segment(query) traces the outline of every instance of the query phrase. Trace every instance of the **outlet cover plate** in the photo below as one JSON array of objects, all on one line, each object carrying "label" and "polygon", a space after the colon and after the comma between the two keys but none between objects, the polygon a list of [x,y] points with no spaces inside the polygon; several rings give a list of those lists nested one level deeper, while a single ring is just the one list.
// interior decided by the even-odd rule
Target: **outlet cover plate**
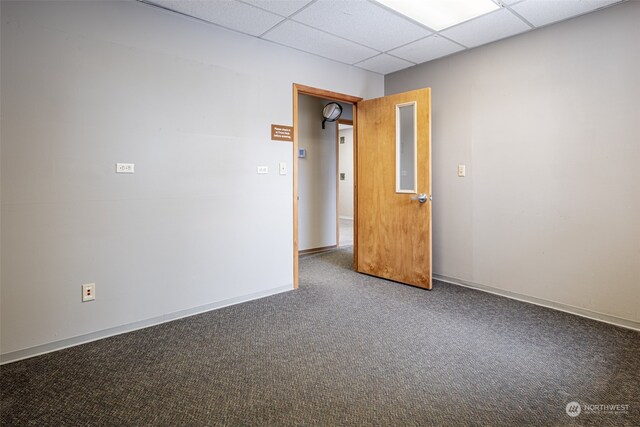
[{"label": "outlet cover plate", "polygon": [[92,301],[95,300],[95,283],[90,283],[88,284],[83,284],[82,287],[82,302]]},{"label": "outlet cover plate", "polygon": [[136,166],[132,163],[116,163],[116,173],[120,173],[133,174],[134,172],[134,166]]}]

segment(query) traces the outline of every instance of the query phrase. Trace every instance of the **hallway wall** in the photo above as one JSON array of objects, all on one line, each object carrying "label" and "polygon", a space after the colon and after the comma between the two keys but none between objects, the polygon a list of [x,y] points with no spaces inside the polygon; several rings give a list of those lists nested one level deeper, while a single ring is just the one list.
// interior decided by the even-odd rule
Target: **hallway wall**
[{"label": "hallway wall", "polygon": [[339,181],[339,192],[338,213],[340,218],[353,219],[354,195],[354,190],[353,143],[353,127],[339,131],[339,137],[345,137],[345,144],[339,144],[339,173],[345,173],[345,179]]}]

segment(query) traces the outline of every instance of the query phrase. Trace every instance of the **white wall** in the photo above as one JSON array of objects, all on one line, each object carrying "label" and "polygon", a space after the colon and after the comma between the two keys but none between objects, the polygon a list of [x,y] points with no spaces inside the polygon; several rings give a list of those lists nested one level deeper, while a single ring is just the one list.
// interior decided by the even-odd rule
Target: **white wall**
[{"label": "white wall", "polygon": [[[640,49],[640,2],[630,2],[387,76],[384,83],[387,94],[428,86],[433,89],[433,120],[434,272],[448,278],[576,308],[588,314],[598,313],[633,327],[640,326],[640,129]],[[467,164],[467,178],[456,177],[457,163]]]},{"label": "white wall", "polygon": [[[9,360],[223,304],[292,288],[292,175],[278,176],[277,163],[286,160],[291,171],[292,144],[270,141],[270,124],[292,124],[292,82],[364,97],[381,96],[383,77],[213,26],[137,2],[2,2],[1,89],[2,93],[1,162],[1,360]],[[95,281],[97,301],[80,303],[80,285]],[[115,175],[115,162],[135,162],[135,175]],[[269,175],[257,175],[256,166],[269,165]]]},{"label": "white wall", "polygon": [[345,181],[339,181],[338,210],[339,218],[353,219],[354,194],[353,190],[354,182],[353,176],[354,172],[353,165],[353,127],[346,128],[348,129],[339,130],[339,136],[345,138],[344,144],[339,144],[339,173],[345,173]]}]

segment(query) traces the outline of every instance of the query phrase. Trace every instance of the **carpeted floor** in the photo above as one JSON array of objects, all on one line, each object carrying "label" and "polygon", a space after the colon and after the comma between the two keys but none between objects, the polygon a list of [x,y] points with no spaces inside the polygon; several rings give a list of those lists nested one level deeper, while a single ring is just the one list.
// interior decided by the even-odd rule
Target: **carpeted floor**
[{"label": "carpeted floor", "polygon": [[[2,366],[0,370],[1,425],[173,425],[390,425],[558,425],[640,425],[640,333],[456,286],[437,283],[431,292],[353,273],[349,248],[301,260],[301,285],[298,291],[285,293]],[[564,408],[572,401],[580,403],[582,412],[576,418],[567,416]],[[596,405],[624,405],[611,412]]]}]

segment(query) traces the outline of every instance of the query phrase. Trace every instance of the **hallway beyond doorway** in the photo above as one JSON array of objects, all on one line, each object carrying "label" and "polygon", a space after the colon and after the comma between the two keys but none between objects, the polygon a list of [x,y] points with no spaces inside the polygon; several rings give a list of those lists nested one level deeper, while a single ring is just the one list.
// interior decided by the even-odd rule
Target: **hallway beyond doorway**
[{"label": "hallway beyond doorway", "polygon": [[339,247],[352,246],[353,244],[353,237],[354,233],[353,224],[353,219],[339,218]]}]

